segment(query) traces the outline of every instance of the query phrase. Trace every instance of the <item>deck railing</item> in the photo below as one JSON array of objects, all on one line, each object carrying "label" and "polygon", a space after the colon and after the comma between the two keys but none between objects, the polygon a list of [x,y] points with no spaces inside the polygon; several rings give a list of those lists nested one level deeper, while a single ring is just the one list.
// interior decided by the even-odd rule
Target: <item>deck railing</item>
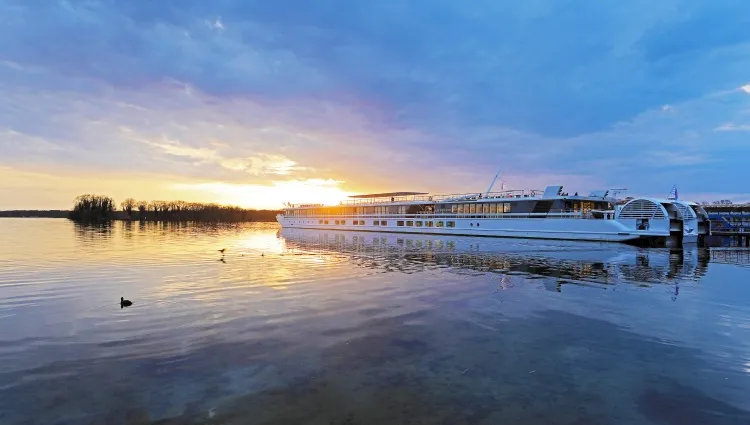
[{"label": "deck railing", "polygon": [[[473,201],[489,199],[530,198],[540,198],[544,191],[542,190],[511,190],[499,192],[490,192],[489,194],[477,193],[450,194],[436,195],[423,195],[401,196],[378,198],[359,198],[344,200],[337,206],[370,205],[400,203],[423,202],[465,201]],[[332,205],[329,207],[334,207],[337,205]]]}]

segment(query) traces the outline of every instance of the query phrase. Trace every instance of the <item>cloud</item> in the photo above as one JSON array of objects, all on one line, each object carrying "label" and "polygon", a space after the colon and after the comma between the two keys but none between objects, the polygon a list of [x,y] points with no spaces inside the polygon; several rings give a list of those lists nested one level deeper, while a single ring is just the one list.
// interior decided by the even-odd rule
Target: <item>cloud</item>
[{"label": "cloud", "polygon": [[164,142],[157,142],[145,141],[143,142],[161,150],[170,155],[179,156],[202,160],[208,161],[215,160],[221,160],[221,157],[217,155],[216,150],[205,148],[194,148],[181,145],[179,142],[166,139]]},{"label": "cloud", "polygon": [[296,167],[297,163],[281,155],[258,154],[253,156],[243,157],[234,157],[226,158],[219,154],[216,148],[230,148],[230,145],[219,142],[210,142],[215,148],[186,146],[175,140],[165,138],[161,141],[140,140],[144,143],[160,150],[167,154],[175,156],[198,160],[198,163],[206,162],[215,163],[229,170],[240,171],[255,175],[265,175],[272,174],[283,175],[288,174],[292,171],[301,169],[300,167]]},{"label": "cloud", "polygon": [[210,21],[207,20],[206,23],[210,28],[215,29],[221,31],[223,31],[225,28],[220,18]]},{"label": "cloud", "polygon": [[296,162],[282,156],[274,155],[261,155],[243,158],[232,158],[223,160],[219,163],[224,167],[233,170],[237,170],[244,171],[251,174],[260,175],[272,174],[283,175],[288,174],[295,169]]},{"label": "cloud", "polygon": [[750,125],[747,124],[739,125],[732,123],[725,123],[715,128],[715,131],[724,131],[722,132],[731,131],[750,131]]},{"label": "cloud", "polygon": [[747,75],[750,34],[741,18],[746,2],[737,0],[708,3],[680,0],[655,3],[644,0],[617,3],[485,0],[462,5],[444,0],[416,3],[387,0],[375,3],[236,0],[167,2],[32,2],[13,0],[0,3],[0,99],[0,165],[65,173],[68,168],[119,172],[124,175],[167,175],[174,181],[204,181],[207,175],[215,184],[267,186],[272,179],[340,181],[341,191],[400,190],[481,191],[500,166],[516,187],[561,183],[578,192],[621,184],[645,193],[658,181],[679,179],[699,194],[715,191],[741,192],[748,173],[737,165],[750,149],[743,137],[750,103]]}]

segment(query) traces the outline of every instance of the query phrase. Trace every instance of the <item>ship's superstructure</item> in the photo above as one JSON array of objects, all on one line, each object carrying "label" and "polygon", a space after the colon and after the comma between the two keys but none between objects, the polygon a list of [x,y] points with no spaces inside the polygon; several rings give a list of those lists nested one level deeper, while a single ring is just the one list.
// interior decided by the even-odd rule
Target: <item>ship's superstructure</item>
[{"label": "ship's superstructure", "polygon": [[593,191],[587,195],[571,194],[564,191],[562,186],[549,186],[543,190],[520,190],[452,195],[431,195],[419,192],[396,192],[354,196],[338,205],[327,206],[315,204],[289,205],[276,217],[282,227],[411,233],[461,235],[625,242],[655,246],[677,246],[701,242],[704,236],[710,234],[710,223],[707,213],[697,204],[676,199],[638,198],[622,203],[611,194],[612,190]]}]

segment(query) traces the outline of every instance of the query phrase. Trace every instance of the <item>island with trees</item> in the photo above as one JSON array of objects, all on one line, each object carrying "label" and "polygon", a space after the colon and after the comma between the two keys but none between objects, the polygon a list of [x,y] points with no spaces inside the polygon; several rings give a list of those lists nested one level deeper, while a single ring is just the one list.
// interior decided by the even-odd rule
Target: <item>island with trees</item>
[{"label": "island with trees", "polygon": [[213,203],[205,203],[178,201],[141,201],[131,198],[123,200],[118,206],[113,198],[101,195],[87,194],[76,198],[74,203],[73,210],[68,213],[68,218],[75,221],[90,222],[117,220],[158,221],[204,221],[227,222],[260,221],[275,221],[275,216],[281,211],[275,210],[257,210]]}]

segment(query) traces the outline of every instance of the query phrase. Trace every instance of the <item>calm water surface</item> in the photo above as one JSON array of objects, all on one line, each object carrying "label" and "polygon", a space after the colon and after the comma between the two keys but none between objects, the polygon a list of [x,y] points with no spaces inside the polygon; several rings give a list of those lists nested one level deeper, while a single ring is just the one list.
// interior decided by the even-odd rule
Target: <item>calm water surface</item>
[{"label": "calm water surface", "polygon": [[[80,227],[61,219],[4,219],[0,221],[0,425],[35,424],[657,424],[671,425],[750,424],[750,251],[735,248],[679,251],[638,249],[620,245],[475,238],[285,230],[271,224],[203,225],[116,223],[108,227]],[[134,301],[132,308],[119,308],[121,295]]]}]

